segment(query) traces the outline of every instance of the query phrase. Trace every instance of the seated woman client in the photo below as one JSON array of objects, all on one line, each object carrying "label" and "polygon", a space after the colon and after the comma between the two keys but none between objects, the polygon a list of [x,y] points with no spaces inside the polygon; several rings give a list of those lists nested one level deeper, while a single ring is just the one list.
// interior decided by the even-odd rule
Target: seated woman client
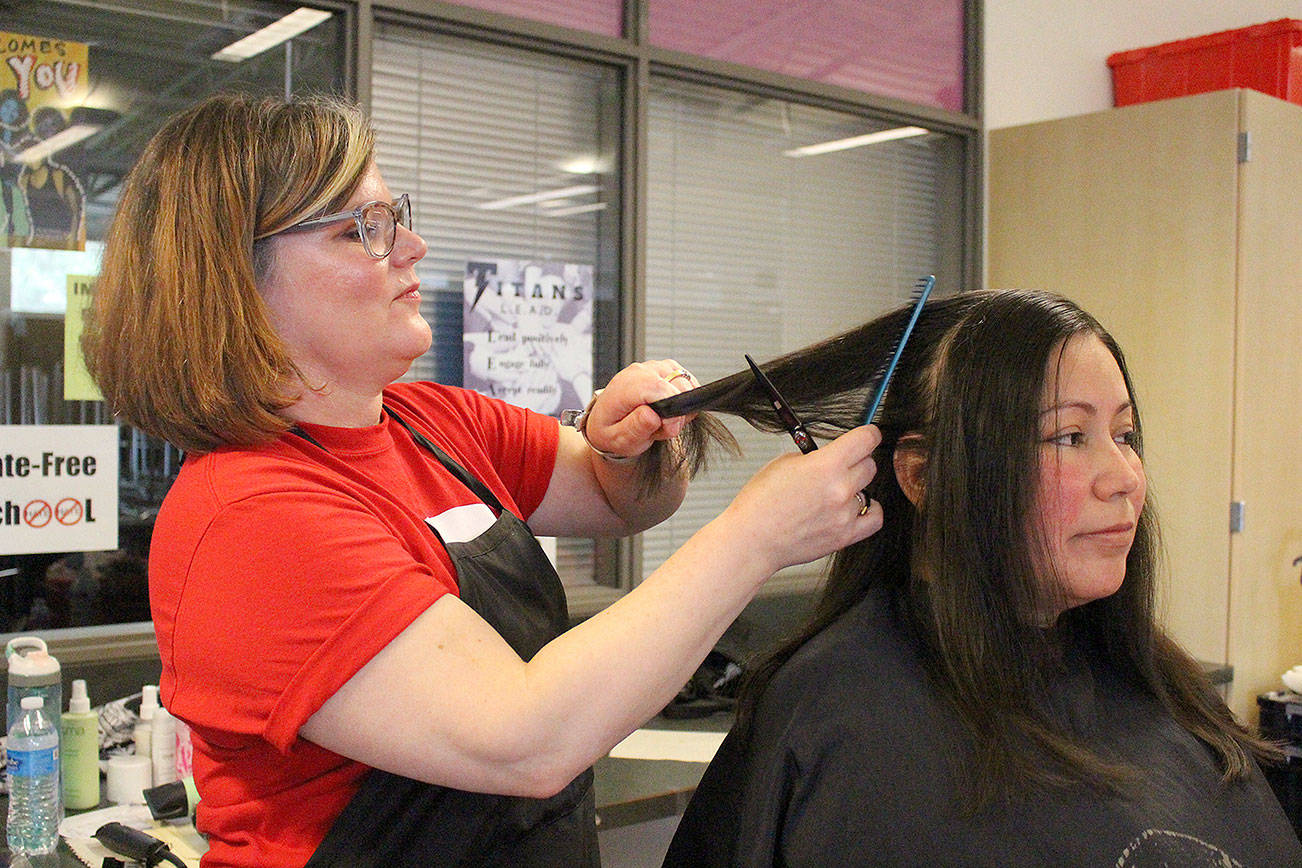
[{"label": "seated woman client", "polygon": [[[1233,719],[1198,667],[1154,621],[1157,526],[1145,479],[1139,409],[1121,350],[1098,322],[1069,301],[1044,292],[974,292],[932,301],[924,308],[884,404],[878,474],[868,491],[885,508],[884,530],[837,553],[814,619],[800,635],[757,667],[742,699],[738,720],[691,801],[665,862],[671,866],[1299,866],[1302,848],[1257,765],[1279,755]],[[865,409],[863,375],[887,352],[902,315],[898,313],[768,366],[769,375],[800,416],[834,431],[858,424]],[[759,426],[777,428],[771,408],[742,374],[663,402],[740,414]]]}]

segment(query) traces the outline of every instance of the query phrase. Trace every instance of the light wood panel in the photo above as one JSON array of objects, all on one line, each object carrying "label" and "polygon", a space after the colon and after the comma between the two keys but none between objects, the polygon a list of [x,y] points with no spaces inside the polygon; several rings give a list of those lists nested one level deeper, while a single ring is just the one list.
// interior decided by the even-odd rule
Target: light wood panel
[{"label": "light wood panel", "polygon": [[1236,711],[1244,714],[1262,691],[1281,689],[1279,675],[1291,666],[1302,664],[1302,585],[1291,561],[1302,554],[1302,232],[1302,108],[1255,92],[1243,91],[1241,128],[1249,133],[1249,157],[1240,172],[1240,251],[1237,289],[1239,351],[1236,367],[1235,436],[1233,479],[1234,498],[1245,503],[1245,531],[1231,536],[1229,656],[1235,669],[1231,702]]},{"label": "light wood panel", "polygon": [[1147,473],[1163,528],[1167,554],[1162,603],[1164,621],[1178,641],[1199,659],[1232,664],[1227,643],[1229,546],[1228,531],[1233,423],[1234,313],[1237,208],[1236,149],[1238,110],[1233,91],[992,131],[989,152],[989,286],[1049,289],[1068,295],[1094,314],[1123,346],[1134,379],[1145,432]]}]

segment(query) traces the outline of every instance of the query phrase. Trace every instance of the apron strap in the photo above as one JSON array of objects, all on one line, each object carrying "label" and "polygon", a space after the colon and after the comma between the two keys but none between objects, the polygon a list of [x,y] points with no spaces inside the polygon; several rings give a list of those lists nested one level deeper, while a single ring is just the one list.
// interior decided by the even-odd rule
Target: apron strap
[{"label": "apron strap", "polygon": [[416,443],[430,451],[443,466],[485,503],[492,507],[499,515],[504,509],[500,501],[487,486],[426,437],[409,424],[394,410],[386,405],[383,410],[402,426],[410,435]]},{"label": "apron strap", "polygon": [[295,424],[288,429],[289,433],[299,437],[315,446],[328,454],[328,450],[299,425]]},{"label": "apron strap", "polygon": [[[417,444],[429,451],[444,468],[498,514],[502,513],[504,508],[500,501],[488,487],[424,435],[415,429],[392,408],[384,405],[384,412],[400,424]],[[299,425],[294,425],[287,430],[325,452],[330,452],[326,448]]]}]

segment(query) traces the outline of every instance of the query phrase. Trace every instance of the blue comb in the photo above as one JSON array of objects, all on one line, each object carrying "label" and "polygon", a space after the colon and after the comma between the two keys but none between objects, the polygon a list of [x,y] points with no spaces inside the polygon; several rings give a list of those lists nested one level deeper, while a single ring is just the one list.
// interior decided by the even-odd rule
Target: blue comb
[{"label": "blue comb", "polygon": [[909,319],[894,347],[866,414],[864,424],[872,424],[876,418],[879,408],[906,344],[923,307],[935,283],[935,275],[929,275],[915,282],[913,292],[916,299]]}]

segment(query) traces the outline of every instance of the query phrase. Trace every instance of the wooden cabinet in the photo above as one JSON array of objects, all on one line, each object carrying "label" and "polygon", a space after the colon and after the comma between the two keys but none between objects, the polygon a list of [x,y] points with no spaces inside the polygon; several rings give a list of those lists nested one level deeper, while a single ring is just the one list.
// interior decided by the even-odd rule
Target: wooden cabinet
[{"label": "wooden cabinet", "polygon": [[[1177,640],[1198,658],[1234,667],[1228,703],[1245,722],[1257,723],[1256,694],[1281,688],[1280,673],[1302,662],[1302,586],[1293,560],[1302,554],[1302,107],[1251,91],[1227,90],[993,131],[989,135],[988,286],[1052,289],[1077,300],[1118,337],[1132,369],[1145,432],[1147,472],[1165,536],[1166,568],[1160,596],[1164,620]],[[1242,504],[1242,529],[1230,529],[1233,504]]]}]

